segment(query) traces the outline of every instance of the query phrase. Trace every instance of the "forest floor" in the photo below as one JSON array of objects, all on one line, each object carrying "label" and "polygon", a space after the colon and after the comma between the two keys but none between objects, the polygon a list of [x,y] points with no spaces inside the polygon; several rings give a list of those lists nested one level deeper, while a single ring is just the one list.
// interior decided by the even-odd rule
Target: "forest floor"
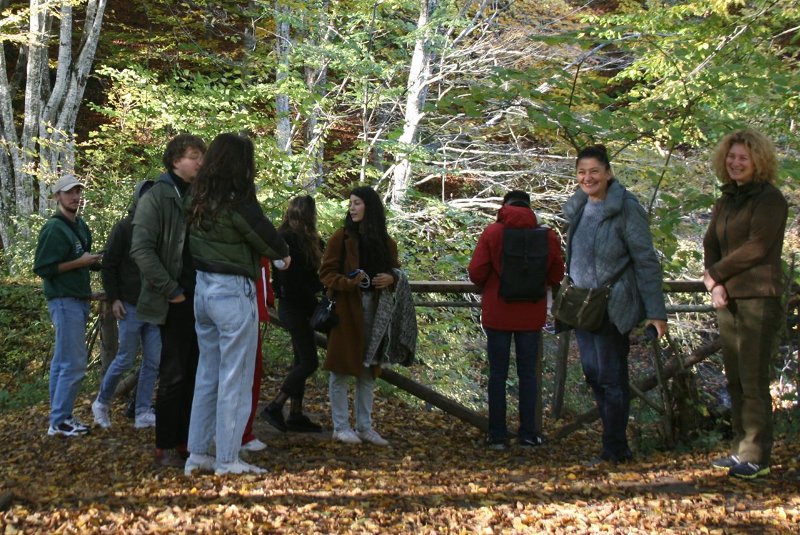
[{"label": "forest floor", "polygon": [[[137,430],[123,415],[123,402],[114,405],[111,430],[94,429],[86,438],[46,437],[47,404],[0,413],[0,502],[0,534],[29,533],[253,533],[545,533],[797,533],[800,525],[800,442],[779,437],[774,448],[772,475],[752,482],[733,480],[709,467],[710,460],[726,451],[647,453],[624,465],[586,465],[597,454],[598,424],[533,450],[513,445],[506,451],[489,451],[479,431],[441,412],[413,407],[400,399],[377,397],[375,411],[376,428],[392,443],[389,447],[332,443],[329,431],[317,434],[279,433],[258,419],[255,433],[269,445],[267,450],[249,456],[250,461],[268,469],[265,475],[185,477],[180,469],[155,467],[152,458],[153,430]],[[323,388],[314,387],[309,393],[308,412],[319,422],[329,422]],[[91,422],[90,395],[82,394],[75,414],[84,421]],[[278,377],[266,377],[262,392],[277,392]]]}]

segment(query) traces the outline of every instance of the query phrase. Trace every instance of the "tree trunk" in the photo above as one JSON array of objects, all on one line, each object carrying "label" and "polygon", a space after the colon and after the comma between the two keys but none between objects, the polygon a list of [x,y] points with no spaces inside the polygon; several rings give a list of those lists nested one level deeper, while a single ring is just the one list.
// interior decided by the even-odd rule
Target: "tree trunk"
[{"label": "tree trunk", "polygon": [[411,166],[409,158],[417,134],[418,126],[424,114],[423,109],[427,95],[428,83],[431,77],[431,71],[430,66],[432,54],[431,45],[431,37],[434,31],[429,25],[430,18],[438,6],[438,0],[420,0],[420,14],[417,26],[417,36],[411,61],[407,86],[406,106],[403,131],[398,140],[398,151],[395,157],[395,166],[393,171],[391,203],[395,207],[401,205],[405,201],[411,173]]},{"label": "tree trunk", "polygon": [[[73,2],[67,1],[30,0],[28,32],[25,38],[19,40],[20,51],[18,62],[26,61],[24,101],[22,110],[14,110],[12,97],[16,90],[16,76],[10,80],[4,54],[0,54],[0,127],[5,146],[0,161],[0,236],[4,246],[10,246],[17,240],[31,239],[30,216],[37,210],[44,215],[51,210],[49,185],[63,173],[74,173],[74,125],[94,58],[107,0],[87,0],[84,26],[77,49],[77,54],[73,54]],[[53,37],[52,26],[54,19],[59,21],[59,40],[54,83],[51,89],[49,66],[51,62],[48,54]],[[15,122],[15,117],[22,117],[21,129]],[[19,72],[19,62],[13,72]],[[15,228],[14,216],[19,223]],[[37,185],[39,192],[38,200],[36,196]]]},{"label": "tree trunk", "polygon": [[278,59],[276,69],[276,84],[278,92],[276,98],[276,142],[278,149],[290,155],[292,151],[291,143],[292,137],[291,119],[289,113],[289,96],[283,92],[281,85],[288,78],[290,45],[291,47],[289,16],[291,11],[289,7],[276,2],[275,7],[276,29],[276,51]]},{"label": "tree trunk", "polygon": [[[308,165],[304,187],[309,193],[313,193],[324,183],[324,170],[323,166],[324,154],[325,125],[320,120],[322,114],[321,101],[317,100],[305,123],[305,149],[308,155]],[[320,53],[316,64],[306,64],[305,69],[305,82],[309,91],[321,96],[327,82],[328,60]],[[329,40],[328,16],[329,0],[323,0],[319,10],[319,19],[306,26],[311,28],[309,35],[309,40],[312,46],[319,47]]]}]

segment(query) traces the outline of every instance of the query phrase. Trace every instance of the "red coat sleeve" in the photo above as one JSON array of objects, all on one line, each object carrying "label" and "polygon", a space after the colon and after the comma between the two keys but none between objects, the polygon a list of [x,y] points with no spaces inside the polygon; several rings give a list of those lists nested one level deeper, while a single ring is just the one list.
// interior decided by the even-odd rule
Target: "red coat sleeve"
[{"label": "red coat sleeve", "polygon": [[269,315],[267,311],[267,307],[274,307],[274,295],[271,284],[270,259],[266,257],[260,257],[260,275],[259,279],[256,283],[258,313],[259,321],[265,323],[269,322]]}]

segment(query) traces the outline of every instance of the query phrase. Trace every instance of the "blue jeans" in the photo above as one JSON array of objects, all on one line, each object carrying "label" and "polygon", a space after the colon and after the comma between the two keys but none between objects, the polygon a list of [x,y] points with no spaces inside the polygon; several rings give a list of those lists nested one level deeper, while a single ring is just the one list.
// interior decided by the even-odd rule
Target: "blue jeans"
[{"label": "blue jeans", "polygon": [[[354,401],[356,428],[357,432],[365,432],[373,429],[372,418],[372,413],[374,398],[374,389],[375,381],[372,370],[368,367],[363,367],[360,376],[355,378],[355,396]],[[351,429],[349,415],[348,386],[353,376],[331,372],[329,380],[329,394],[334,432],[342,431]]]},{"label": "blue jeans", "polygon": [[507,411],[506,396],[506,385],[509,370],[511,341],[513,336],[515,343],[516,361],[519,386],[519,430],[518,435],[520,439],[533,439],[537,433],[535,418],[537,391],[536,372],[540,331],[503,331],[485,328],[487,339],[487,349],[489,365],[488,397],[489,409],[489,441],[505,441],[507,436],[506,415]]},{"label": "blue jeans", "polygon": [[216,463],[229,463],[238,459],[242,436],[250,414],[258,330],[258,323],[254,282],[244,276],[213,273],[198,271],[194,305],[198,343],[200,352],[188,436],[188,449],[191,453],[208,454],[211,442],[216,441]]},{"label": "blue jeans", "polygon": [[97,399],[101,404],[108,405],[112,400],[118,384],[124,373],[134,366],[137,353],[141,342],[142,352],[142,362],[137,384],[135,413],[137,415],[151,411],[153,390],[158,373],[161,349],[161,341],[160,330],[157,325],[138,320],[136,313],[136,307],[132,304],[125,302],[124,306],[126,311],[125,317],[119,321],[119,350],[104,376]]},{"label": "blue jeans", "polygon": [[87,366],[87,349],[85,339],[85,333],[90,307],[89,301],[73,298],[56,298],[48,300],[48,308],[55,330],[55,347],[50,369],[49,390],[51,408],[50,417],[50,425],[55,427],[71,416],[81,381],[85,375]]},{"label": "blue jeans", "polygon": [[631,454],[626,437],[626,432],[629,415],[630,401],[629,376],[628,366],[629,338],[628,333],[623,334],[618,331],[615,325],[606,318],[604,324],[596,331],[592,332],[576,329],[575,333],[580,352],[581,361],[585,377],[593,392],[603,425],[602,446],[601,457],[607,460],[624,460],[630,458]]}]

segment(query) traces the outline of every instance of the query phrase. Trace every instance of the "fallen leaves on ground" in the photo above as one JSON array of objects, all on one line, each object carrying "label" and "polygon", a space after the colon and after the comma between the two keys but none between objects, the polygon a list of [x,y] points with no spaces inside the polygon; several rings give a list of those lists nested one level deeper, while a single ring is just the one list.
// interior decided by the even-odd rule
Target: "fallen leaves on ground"
[{"label": "fallen leaves on ground", "polygon": [[[776,442],[772,476],[751,482],[735,481],[708,466],[711,459],[725,452],[653,453],[624,465],[586,467],[586,461],[597,454],[598,425],[535,449],[515,447],[499,452],[486,449],[480,432],[439,411],[416,408],[394,399],[376,399],[375,424],[392,446],[346,445],[332,442],[329,434],[278,433],[259,420],[255,433],[270,446],[265,451],[249,455],[249,461],[269,469],[266,475],[184,477],[182,470],[156,467],[152,462],[153,430],[137,430],[122,415],[122,404],[115,405],[111,430],[94,429],[86,438],[46,437],[46,404],[0,415],[0,441],[4,457],[0,468],[0,495],[10,496],[10,506],[0,514],[0,533],[311,533],[610,533],[796,533],[800,522],[800,446],[794,441]],[[328,421],[324,392],[315,392],[307,404],[314,419]],[[90,399],[83,397],[76,414],[91,422]],[[268,378],[263,392],[277,391],[277,378]]]}]

